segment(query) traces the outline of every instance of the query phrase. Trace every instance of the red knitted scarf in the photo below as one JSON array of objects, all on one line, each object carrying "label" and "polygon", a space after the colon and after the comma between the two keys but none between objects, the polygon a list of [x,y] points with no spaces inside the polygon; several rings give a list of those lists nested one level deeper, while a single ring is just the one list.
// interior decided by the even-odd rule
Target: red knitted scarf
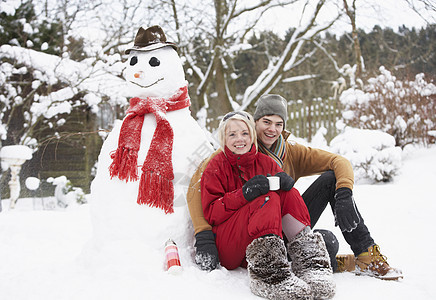
[{"label": "red knitted scarf", "polygon": [[187,86],[184,86],[168,99],[150,97],[145,99],[135,98],[130,99],[130,106],[121,128],[117,150],[111,153],[111,157],[113,161],[109,168],[111,179],[115,176],[122,180],[130,181],[134,181],[138,179],[137,162],[141,139],[141,131],[144,120],[144,114],[153,113],[156,119],[157,125],[144,163],[142,167],[142,173],[140,181],[137,202],[139,204],[145,204],[163,209],[167,213],[174,213],[173,206],[174,190],[172,181],[174,178],[172,162],[173,134],[172,128],[166,117],[166,112],[177,110],[190,106],[190,99],[188,93]]}]

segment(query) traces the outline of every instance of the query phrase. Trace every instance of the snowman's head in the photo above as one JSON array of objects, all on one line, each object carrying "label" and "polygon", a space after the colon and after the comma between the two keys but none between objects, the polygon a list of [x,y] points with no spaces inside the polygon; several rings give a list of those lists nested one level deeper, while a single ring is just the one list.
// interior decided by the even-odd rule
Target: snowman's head
[{"label": "snowman's head", "polygon": [[185,76],[181,61],[176,51],[170,47],[164,47],[151,51],[144,52],[142,51],[131,51],[128,58],[124,75],[129,84],[129,96],[134,97],[168,97],[172,95],[181,87],[185,85]]},{"label": "snowman's head", "polygon": [[177,53],[175,44],[167,42],[165,35],[159,26],[153,26],[145,30],[141,27],[138,32],[136,37],[134,46],[125,51],[129,55],[124,73],[124,77],[129,83],[127,96],[144,98],[149,97],[168,97],[174,94],[178,89],[186,84],[184,72],[180,58]]}]

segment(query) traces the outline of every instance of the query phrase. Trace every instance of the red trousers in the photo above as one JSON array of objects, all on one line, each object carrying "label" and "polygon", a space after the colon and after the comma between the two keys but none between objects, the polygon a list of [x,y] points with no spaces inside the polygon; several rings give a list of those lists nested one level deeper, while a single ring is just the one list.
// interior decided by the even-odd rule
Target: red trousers
[{"label": "red trousers", "polygon": [[218,250],[221,265],[228,269],[234,269],[241,266],[246,267],[245,253],[247,246],[255,239],[267,234],[274,234],[282,237],[282,217],[288,213],[306,226],[310,226],[310,217],[306,206],[299,192],[294,187],[289,191],[271,191],[267,194],[259,197],[237,210],[230,218],[221,224],[212,228],[216,236],[216,243]]}]

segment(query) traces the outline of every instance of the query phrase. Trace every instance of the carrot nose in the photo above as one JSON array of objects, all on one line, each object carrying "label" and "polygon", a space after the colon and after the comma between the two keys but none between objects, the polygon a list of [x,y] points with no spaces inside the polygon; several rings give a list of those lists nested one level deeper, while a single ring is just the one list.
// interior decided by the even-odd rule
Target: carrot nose
[{"label": "carrot nose", "polygon": [[140,77],[140,73],[135,73],[134,76],[135,78],[139,78]]}]

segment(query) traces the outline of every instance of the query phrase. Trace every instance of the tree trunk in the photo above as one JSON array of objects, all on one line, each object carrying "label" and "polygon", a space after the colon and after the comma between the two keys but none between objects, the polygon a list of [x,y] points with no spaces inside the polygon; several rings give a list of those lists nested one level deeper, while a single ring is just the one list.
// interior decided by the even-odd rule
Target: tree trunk
[{"label": "tree trunk", "polygon": [[362,57],[361,53],[360,44],[358,37],[357,29],[356,24],[356,6],[355,4],[356,0],[353,0],[352,6],[352,10],[350,10],[346,1],[347,0],[343,0],[346,13],[349,18],[351,22],[352,28],[352,38],[353,38],[356,63],[356,70],[355,77],[356,79],[361,77],[362,71]]},{"label": "tree trunk", "polygon": [[[209,104],[208,115],[219,116],[223,116],[228,112],[233,110],[230,104],[226,91],[226,87],[225,70],[222,62],[218,59],[217,64],[215,71],[215,79],[214,81],[216,93],[217,96],[209,98]],[[208,123],[208,127],[213,128],[217,128],[221,119],[215,118]]]}]

